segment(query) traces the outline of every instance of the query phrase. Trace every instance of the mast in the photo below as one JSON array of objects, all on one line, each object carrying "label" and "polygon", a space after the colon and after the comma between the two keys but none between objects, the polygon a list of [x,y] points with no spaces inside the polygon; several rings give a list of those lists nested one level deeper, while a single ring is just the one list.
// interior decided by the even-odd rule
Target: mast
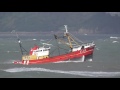
[{"label": "mast", "polygon": [[63,25],[65,26],[65,30],[67,31],[64,32],[64,36],[66,36],[68,40],[70,48],[72,49],[73,48],[72,41],[76,43],[78,45],[79,45],[70,35],[67,28],[67,25]]},{"label": "mast", "polygon": [[[61,39],[61,37],[59,37],[56,35],[54,35],[55,39],[59,40],[61,43],[65,44],[71,48],[72,50],[73,47],[72,42],[73,42],[77,45],[79,45],[74,39],[68,31],[67,26],[68,25],[64,25],[65,28],[64,37],[67,37],[67,42],[66,41]],[[66,43],[68,42],[68,44]]]},{"label": "mast", "polygon": [[72,49],[73,48],[70,38],[69,33],[67,27],[67,25],[64,25],[65,29],[64,36],[66,36],[68,40],[70,48]]},{"label": "mast", "polygon": [[65,27],[66,32],[64,33],[68,33],[67,25],[64,25]]}]

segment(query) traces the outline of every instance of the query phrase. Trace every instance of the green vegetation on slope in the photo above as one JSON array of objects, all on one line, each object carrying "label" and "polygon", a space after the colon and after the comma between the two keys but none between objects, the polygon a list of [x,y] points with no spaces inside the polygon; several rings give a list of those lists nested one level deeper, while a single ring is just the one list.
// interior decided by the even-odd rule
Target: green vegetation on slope
[{"label": "green vegetation on slope", "polygon": [[104,13],[106,12],[0,12],[0,32],[11,32],[13,30],[29,32],[34,32],[46,31],[44,32],[51,31],[57,31],[61,29],[65,24],[68,25],[69,29],[72,31],[79,31],[81,33],[120,33],[119,28],[120,30],[120,24],[119,26],[120,21],[120,17],[116,16],[112,16],[109,14]]}]

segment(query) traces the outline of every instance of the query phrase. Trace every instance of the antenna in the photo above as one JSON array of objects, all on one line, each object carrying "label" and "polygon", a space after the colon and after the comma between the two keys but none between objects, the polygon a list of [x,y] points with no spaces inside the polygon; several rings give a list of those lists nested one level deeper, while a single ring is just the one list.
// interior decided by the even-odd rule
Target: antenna
[{"label": "antenna", "polygon": [[17,32],[14,30],[12,30],[11,33],[15,33],[17,37],[18,40],[19,38]]}]

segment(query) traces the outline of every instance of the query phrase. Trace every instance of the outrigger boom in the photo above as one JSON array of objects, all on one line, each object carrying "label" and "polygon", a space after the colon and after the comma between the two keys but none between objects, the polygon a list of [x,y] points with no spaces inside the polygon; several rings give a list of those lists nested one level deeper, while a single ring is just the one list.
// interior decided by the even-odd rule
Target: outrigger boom
[{"label": "outrigger boom", "polygon": [[[49,63],[56,62],[60,61],[73,60],[76,58],[82,58],[82,61],[84,61],[86,56],[93,55],[94,48],[95,46],[94,42],[83,44],[85,43],[80,44],[74,39],[77,37],[75,37],[71,34],[68,32],[67,25],[64,25],[65,29],[64,36],[62,38],[57,36],[58,35],[54,35],[56,41],[66,45],[69,46],[70,49],[69,52],[66,53],[53,56],[50,56],[50,53],[51,47],[49,47],[45,48],[44,46],[42,47],[37,46],[37,45],[32,48],[31,49],[29,53],[29,54],[26,55],[25,53],[25,55],[22,53],[22,60],[18,61],[14,61],[14,64],[21,64],[25,65],[34,64],[38,64]],[[18,39],[18,42],[21,49],[21,52],[23,52],[23,49],[26,53],[27,52],[22,46],[20,42],[20,39]],[[67,41],[63,40],[64,39],[65,39],[66,37]],[[59,49],[61,49],[60,47]]]},{"label": "outrigger boom", "polygon": [[14,30],[13,29],[11,33],[15,33],[17,38],[18,42],[21,52],[22,55],[24,55],[24,52],[27,53],[29,52],[25,49],[24,49],[22,45],[19,37],[16,31]]}]

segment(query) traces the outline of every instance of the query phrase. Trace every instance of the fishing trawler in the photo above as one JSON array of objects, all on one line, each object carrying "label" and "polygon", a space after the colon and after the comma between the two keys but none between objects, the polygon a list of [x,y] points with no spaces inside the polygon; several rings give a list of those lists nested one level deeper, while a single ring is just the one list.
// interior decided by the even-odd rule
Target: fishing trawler
[{"label": "fishing trawler", "polygon": [[[29,52],[30,53],[25,54],[22,52],[27,52],[23,47],[19,38],[18,37],[18,42],[21,50],[22,56],[22,60],[12,62],[15,64],[21,64],[25,65],[36,64],[40,64],[51,63],[61,61],[72,60],[82,58],[83,63],[85,61],[85,57],[89,56],[93,56],[94,49],[95,45],[94,42],[86,43],[81,43],[77,40],[79,39],[75,37],[75,36],[68,32],[67,25],[64,25],[65,29],[65,31],[62,36],[62,37],[57,36],[59,35],[54,34],[54,41],[55,39],[58,43],[57,48],[58,46],[58,50],[63,48],[60,48],[59,43],[65,44],[69,49],[70,50],[65,53],[60,54],[51,56],[50,53],[52,52],[54,51],[52,51],[50,52],[51,48],[49,45],[49,47],[45,47],[45,45],[41,46],[36,45],[32,48],[31,49]],[[64,40],[65,39],[67,40]],[[49,42],[50,44],[50,41]]]}]

